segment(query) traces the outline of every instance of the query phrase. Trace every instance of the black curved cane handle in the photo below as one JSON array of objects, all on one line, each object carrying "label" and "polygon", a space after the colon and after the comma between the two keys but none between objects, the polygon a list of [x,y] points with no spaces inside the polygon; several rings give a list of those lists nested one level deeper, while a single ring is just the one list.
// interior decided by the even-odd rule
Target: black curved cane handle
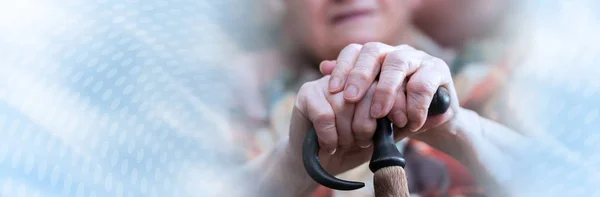
[{"label": "black curved cane handle", "polygon": [[315,130],[311,127],[306,136],[304,140],[302,149],[303,153],[303,161],[305,169],[310,176],[318,183],[329,188],[340,190],[355,190],[361,188],[365,186],[365,184],[361,182],[355,182],[342,180],[330,175],[324,170],[320,164],[318,156],[319,149],[318,138]]},{"label": "black curved cane handle", "polygon": [[[318,183],[329,188],[337,190],[354,190],[362,188],[366,185],[361,182],[357,182],[342,180],[335,177],[326,172],[320,164],[318,157],[319,147],[316,131],[311,127],[304,140],[302,150],[304,167],[310,177]],[[378,125],[374,137],[374,152],[369,167],[373,172],[383,167],[395,165],[404,167],[405,162],[402,154],[398,151],[394,145],[393,134],[393,127],[391,123],[387,118],[377,120]],[[429,109],[428,115],[437,115],[445,113],[448,109],[450,105],[450,96],[448,91],[445,87],[440,87],[435,94]]]}]

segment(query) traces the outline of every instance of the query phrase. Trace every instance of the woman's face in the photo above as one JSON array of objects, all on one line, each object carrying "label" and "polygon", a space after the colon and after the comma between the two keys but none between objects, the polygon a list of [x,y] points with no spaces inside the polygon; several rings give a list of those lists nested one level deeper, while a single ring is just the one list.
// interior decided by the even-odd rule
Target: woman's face
[{"label": "woman's face", "polygon": [[392,44],[397,44],[399,37],[410,21],[410,12],[414,6],[416,0],[286,0],[286,28],[289,34],[313,55],[320,59],[335,59],[338,53],[346,46],[353,43],[363,44],[367,42],[377,41]]}]

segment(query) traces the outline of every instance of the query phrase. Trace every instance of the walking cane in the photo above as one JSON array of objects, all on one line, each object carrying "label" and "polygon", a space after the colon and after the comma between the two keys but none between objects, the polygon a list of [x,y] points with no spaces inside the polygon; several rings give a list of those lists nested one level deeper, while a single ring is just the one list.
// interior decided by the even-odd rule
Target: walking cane
[{"label": "walking cane", "polygon": [[[408,188],[405,171],[404,172],[405,161],[404,157],[398,150],[395,145],[394,136],[394,128],[390,120],[386,118],[377,119],[377,126],[373,138],[374,151],[371,158],[369,168],[374,174],[375,197],[409,197],[409,193]],[[339,179],[327,173],[320,164],[318,157],[319,148],[317,135],[313,127],[311,128],[305,137],[303,144],[303,161],[305,169],[310,176],[318,183],[329,188],[337,190],[354,190],[362,188],[366,185],[361,182],[348,181]],[[450,98],[447,88],[439,87],[434,96],[428,112],[428,116],[444,114],[450,106]]]}]

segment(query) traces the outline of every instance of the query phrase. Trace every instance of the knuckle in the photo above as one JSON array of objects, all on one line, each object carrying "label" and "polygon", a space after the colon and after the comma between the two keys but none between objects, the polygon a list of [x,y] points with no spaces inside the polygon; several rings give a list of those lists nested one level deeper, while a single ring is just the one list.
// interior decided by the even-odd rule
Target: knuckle
[{"label": "knuckle", "polygon": [[376,42],[368,42],[364,44],[363,47],[367,49],[376,49],[380,48],[381,44],[382,43]]},{"label": "knuckle", "polygon": [[360,140],[366,140],[372,133],[373,135],[376,125],[371,121],[366,121],[368,122],[354,123],[353,125],[353,129],[355,137],[356,138]]},{"label": "knuckle", "polygon": [[300,90],[306,90],[310,88],[310,87],[314,85],[314,81],[311,81],[303,83],[301,87],[300,86]]},{"label": "knuckle", "polygon": [[318,80],[316,80],[310,81],[305,83],[306,87],[310,89],[317,87],[321,81],[325,80],[326,82],[327,78],[328,77],[324,77]]},{"label": "knuckle", "polygon": [[337,68],[337,67],[332,71],[331,76],[338,77],[343,77],[345,76],[344,71],[345,70],[341,68]]},{"label": "knuckle", "polygon": [[316,82],[314,81],[310,81],[312,82],[307,82],[305,83],[299,88],[295,103],[296,108],[307,110],[303,108],[308,106],[305,105],[311,105],[311,104],[310,100],[315,98],[311,96],[314,95]]},{"label": "knuckle", "polygon": [[421,50],[415,50],[415,54],[419,56],[420,57],[429,57],[430,55],[425,52]]},{"label": "knuckle", "polygon": [[408,53],[406,51],[402,50],[395,50],[393,51],[387,55],[390,56],[396,59],[406,59]]},{"label": "knuckle", "polygon": [[441,59],[436,57],[432,57],[431,60],[435,65],[441,66],[445,66],[446,62]]},{"label": "knuckle", "polygon": [[407,89],[408,92],[415,97],[419,97],[422,98],[429,95],[433,95],[434,91],[435,93],[436,87],[429,81],[418,81],[420,82],[416,82],[410,83],[408,84]]},{"label": "knuckle", "polygon": [[426,61],[425,62],[429,65],[433,67],[448,67],[445,62],[445,61],[439,58],[436,57],[432,57]]},{"label": "knuckle", "polygon": [[422,63],[422,67],[425,69],[440,71],[444,74],[450,74],[450,69],[447,65],[444,60],[443,60],[439,58],[433,57],[430,59],[426,60]]},{"label": "knuckle", "polygon": [[401,51],[397,50],[396,50],[386,56],[385,62],[389,65],[389,69],[392,71],[396,71],[405,72],[408,70],[408,59],[406,54]]},{"label": "knuckle", "polygon": [[437,58],[436,58],[435,62],[437,62],[436,64],[444,73],[449,75],[451,73],[450,68],[445,62],[444,60]]},{"label": "knuckle", "polygon": [[343,67],[341,68],[347,67],[352,64],[351,63],[351,62],[345,59],[338,59],[337,62],[336,68],[338,68]]},{"label": "knuckle", "polygon": [[304,95],[310,91],[310,90],[314,85],[314,83],[312,82],[307,82],[303,84],[302,84],[300,88],[299,87],[298,95]]},{"label": "knuckle", "polygon": [[341,51],[349,51],[347,52],[356,51],[360,51],[360,49],[364,46],[359,44],[353,43],[348,45]]},{"label": "knuckle", "polygon": [[412,111],[411,112],[409,108],[409,112],[411,115],[412,119],[419,121],[424,120],[425,118],[425,113],[427,112],[428,108],[427,104],[426,103],[418,102],[424,99],[424,97],[423,95],[415,94],[411,94],[410,99],[412,99],[413,100],[415,104],[411,106]]},{"label": "knuckle", "polygon": [[432,60],[425,60],[423,61],[422,61],[419,67],[419,70],[427,70],[429,72],[435,70],[437,66]]},{"label": "knuckle", "polygon": [[313,122],[315,125],[320,127],[321,128],[328,128],[334,126],[335,126],[335,115],[332,113],[325,112],[322,112],[315,114]]},{"label": "knuckle", "polygon": [[317,131],[317,136],[319,136],[319,141],[325,144],[333,146],[338,143],[337,135],[335,131],[335,126],[332,124],[328,124],[324,125],[315,125],[316,133]]},{"label": "knuckle", "polygon": [[385,97],[389,97],[393,96],[396,92],[397,88],[395,87],[394,86],[393,82],[392,82],[388,80],[383,80],[385,81],[380,81],[378,86],[376,87],[376,91],[375,89],[377,95],[381,95]]},{"label": "knuckle", "polygon": [[376,59],[381,51],[382,49],[382,44],[380,43],[374,42],[370,42],[363,45],[363,47],[361,49],[361,55],[371,58],[372,58]]},{"label": "knuckle", "polygon": [[349,80],[360,81],[367,81],[369,78],[369,71],[366,69],[361,67],[357,67],[351,71],[349,78]]},{"label": "knuckle", "polygon": [[337,59],[337,64],[332,73],[333,74],[342,75],[347,72],[352,68],[351,62],[345,59],[339,59],[338,61]]},{"label": "knuckle", "polygon": [[409,45],[405,44],[402,44],[396,47],[398,50],[410,50],[414,48]]}]

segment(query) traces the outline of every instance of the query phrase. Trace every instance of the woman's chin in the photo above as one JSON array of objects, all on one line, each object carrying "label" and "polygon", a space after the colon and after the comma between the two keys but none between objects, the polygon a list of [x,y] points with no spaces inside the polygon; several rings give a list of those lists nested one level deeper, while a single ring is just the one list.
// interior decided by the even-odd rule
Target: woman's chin
[{"label": "woman's chin", "polygon": [[352,36],[347,36],[339,37],[335,40],[335,44],[333,44],[334,46],[343,48],[344,47],[350,44],[364,44],[370,42],[383,42],[383,40],[376,36],[368,35],[350,35]]}]

